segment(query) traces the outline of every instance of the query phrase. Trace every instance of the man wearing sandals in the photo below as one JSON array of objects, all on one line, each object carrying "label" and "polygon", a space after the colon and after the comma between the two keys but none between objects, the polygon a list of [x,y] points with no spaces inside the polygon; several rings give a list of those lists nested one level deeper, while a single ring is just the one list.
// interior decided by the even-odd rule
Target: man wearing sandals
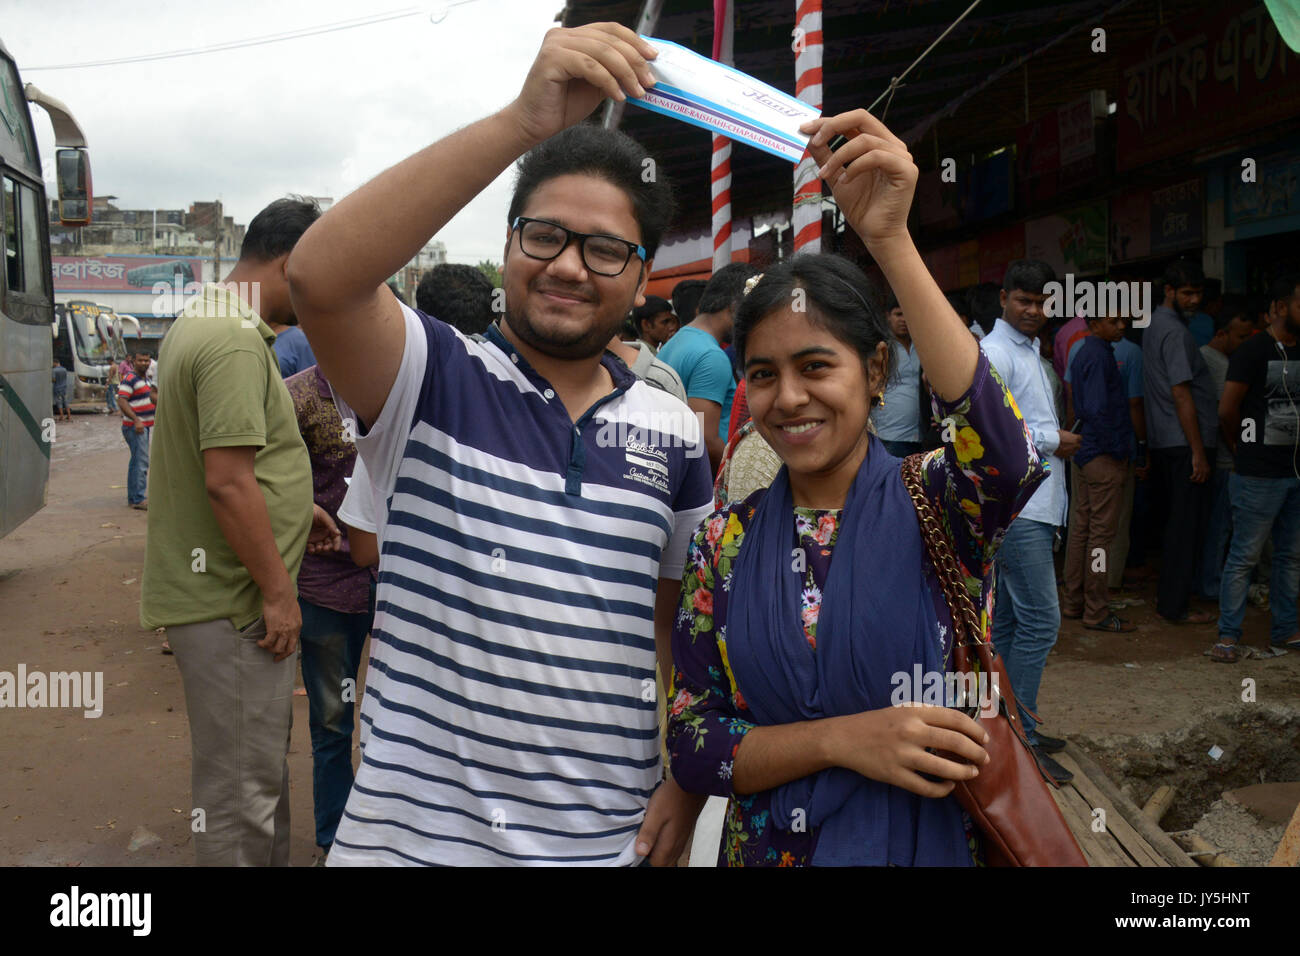
[{"label": "man wearing sandals", "polygon": [[1073,459],[1076,505],[1069,528],[1062,615],[1067,618],[1082,617],[1085,628],[1119,633],[1135,631],[1136,627],[1110,611],[1108,589],[1109,547],[1117,529],[1134,438],[1128,404],[1112,345],[1124,336],[1125,318],[1113,315],[1087,318],[1090,335],[1083,340],[1071,366],[1074,409],[1080,423],[1081,444]]},{"label": "man wearing sandals", "polygon": [[1300,630],[1297,626],[1297,592],[1300,587],[1300,337],[1300,276],[1278,278],[1270,288],[1270,322],[1267,329],[1248,340],[1232,354],[1218,417],[1224,438],[1234,450],[1235,469],[1228,482],[1234,529],[1221,581],[1219,638],[1210,655],[1214,661],[1230,663],[1239,659],[1236,645],[1242,635],[1243,614],[1252,572],[1270,535],[1274,545],[1270,584],[1271,618],[1270,644],[1300,650]]}]

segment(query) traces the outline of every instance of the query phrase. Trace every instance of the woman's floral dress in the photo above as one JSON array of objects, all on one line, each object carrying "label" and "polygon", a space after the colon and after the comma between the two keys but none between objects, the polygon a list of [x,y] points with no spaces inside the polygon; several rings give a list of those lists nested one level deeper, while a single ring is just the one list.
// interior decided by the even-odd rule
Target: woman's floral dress
[{"label": "woman's floral dress", "polygon": [[[674,777],[686,790],[730,797],[719,855],[722,866],[808,865],[816,845],[817,828],[797,833],[778,828],[770,818],[771,791],[739,796],[731,790],[733,762],[746,733],[755,725],[731,671],[726,640],[727,606],[734,564],[763,490],[742,501],[729,503],[709,517],[697,532],[688,551],[681,603],[673,633],[674,677],[670,697],[667,743]],[[981,350],[971,389],[955,403],[933,400],[945,442],[943,450],[927,454],[922,471],[923,484],[953,542],[966,584],[980,612],[985,639],[991,639],[994,555],[1007,527],[1047,472],[1025,428],[1022,416],[1006,386]],[[793,517],[806,563],[799,637],[816,650],[817,620],[839,526],[839,512],[796,508]],[[951,618],[938,581],[926,561],[923,586],[930,590],[943,642],[951,631]]]}]

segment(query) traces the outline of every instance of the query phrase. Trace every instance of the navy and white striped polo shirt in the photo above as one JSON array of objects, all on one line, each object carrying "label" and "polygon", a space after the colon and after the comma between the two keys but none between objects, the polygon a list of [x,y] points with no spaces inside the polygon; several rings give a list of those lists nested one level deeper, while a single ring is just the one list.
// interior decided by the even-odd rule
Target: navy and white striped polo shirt
[{"label": "navy and white striped polo shirt", "polygon": [[607,352],[604,362],[616,389],[574,423],[555,393],[494,327],[482,342],[405,307],[406,343],[398,376],[378,421],[357,444],[379,498],[387,500],[369,669],[361,716],[363,758],[329,857],[331,865],[633,863],[636,834],[661,773],[654,685],[656,664],[653,613],[658,577],[681,579],[689,537],[711,509],[710,469],[697,418],[678,400],[641,382]]}]

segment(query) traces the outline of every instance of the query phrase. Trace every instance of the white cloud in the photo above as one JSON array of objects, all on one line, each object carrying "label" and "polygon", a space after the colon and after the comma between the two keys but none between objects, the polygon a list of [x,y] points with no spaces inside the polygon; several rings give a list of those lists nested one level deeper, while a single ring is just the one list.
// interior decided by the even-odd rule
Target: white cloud
[{"label": "white cloud", "polygon": [[[516,94],[563,0],[479,0],[451,7],[442,23],[433,24],[429,14],[450,5],[447,0],[389,1],[366,7],[344,0],[162,4],[105,0],[9,0],[0,34],[24,78],[70,107],[89,140],[96,192],[116,196],[124,208],[187,208],[190,202],[220,198],[235,221],[246,224],[268,201],[290,192],[339,198],[406,156],[507,104]],[[462,210],[439,234],[453,261],[499,260],[512,172],[508,171]],[[67,70],[36,70],[32,67],[174,51],[307,28],[403,9],[421,12],[389,22],[242,49],[142,63]],[[36,109],[37,134],[43,157],[52,156],[53,135],[48,122]]]}]

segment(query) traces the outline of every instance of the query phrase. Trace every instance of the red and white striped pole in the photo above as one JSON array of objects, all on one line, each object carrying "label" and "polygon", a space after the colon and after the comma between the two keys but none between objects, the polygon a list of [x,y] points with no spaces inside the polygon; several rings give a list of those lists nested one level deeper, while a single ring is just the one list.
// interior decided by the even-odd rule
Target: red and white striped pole
[{"label": "red and white striped pole", "polygon": [[[796,0],[796,27],[794,41],[796,78],[795,95],[820,110],[822,106],[823,70],[822,0]],[[818,166],[806,152],[794,172],[794,188],[792,218],[795,251],[820,252],[821,230],[822,180],[817,176]]]},{"label": "red and white striped pole", "polygon": [[[731,191],[731,141],[715,132],[712,136],[710,183],[711,195],[713,252],[711,270],[715,272],[732,262]],[[714,0],[714,24],[713,59],[734,67],[732,39],[734,23],[732,0]]]}]

